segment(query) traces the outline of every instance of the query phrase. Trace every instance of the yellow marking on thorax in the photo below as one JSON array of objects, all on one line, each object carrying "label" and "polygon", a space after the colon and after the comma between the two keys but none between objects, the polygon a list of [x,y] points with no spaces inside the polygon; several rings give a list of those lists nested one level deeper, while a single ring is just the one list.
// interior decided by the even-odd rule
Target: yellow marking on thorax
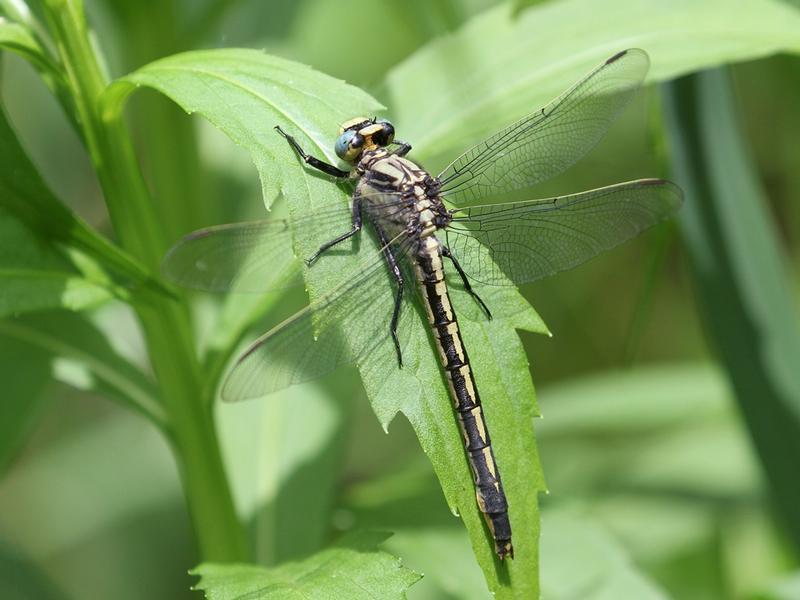
[{"label": "yellow marking on thorax", "polygon": [[381,160],[374,165],[372,169],[374,171],[382,173],[390,177],[396,181],[399,181],[403,179],[404,175],[403,171],[389,160]]},{"label": "yellow marking on thorax", "polygon": [[433,236],[436,232],[437,228],[432,222],[426,226],[424,228],[420,233],[420,237],[425,238],[429,238]]}]

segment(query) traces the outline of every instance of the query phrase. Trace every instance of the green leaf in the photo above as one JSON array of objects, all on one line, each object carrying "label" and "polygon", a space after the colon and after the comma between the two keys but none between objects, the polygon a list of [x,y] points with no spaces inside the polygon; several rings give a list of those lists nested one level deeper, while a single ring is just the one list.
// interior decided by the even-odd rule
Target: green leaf
[{"label": "green leaf", "polygon": [[0,317],[53,308],[64,308],[72,310],[79,310],[95,306],[113,297],[109,289],[75,274],[55,271],[0,269],[0,281],[3,287],[3,294],[0,300]]},{"label": "green leaf", "polygon": [[51,385],[50,370],[50,358],[48,354],[19,340],[4,334],[0,320],[0,380],[4,381],[3,399],[0,403],[0,473],[4,473],[7,466],[29,435],[45,405],[47,388]]},{"label": "green leaf", "polygon": [[[151,87],[170,97],[190,114],[198,112],[223,131],[236,143],[250,150],[261,179],[264,199],[268,208],[281,189],[288,189],[302,183],[303,177],[296,174],[297,160],[284,139],[273,130],[276,125],[282,125],[313,153],[335,161],[332,149],[339,124],[359,114],[371,115],[383,108],[379,103],[357,88],[297,63],[252,50],[242,49],[224,49],[182,53],[156,61],[113,83],[103,98],[106,116],[110,118],[119,112],[127,96],[139,86]],[[329,191],[323,197],[336,197]]]},{"label": "green leaf", "polygon": [[91,280],[81,275],[61,253],[34,235],[18,221],[10,216],[0,206],[0,283],[2,291],[0,295],[0,317],[54,308],[66,308],[72,310],[82,310],[96,305],[113,297],[115,289],[106,282]]},{"label": "green leaf", "polygon": [[[477,566],[467,534],[463,528],[457,528],[447,524],[436,526],[428,524],[423,527],[416,528],[412,525],[395,532],[385,545],[388,551],[401,557],[413,569],[424,574],[424,578],[410,591],[409,597],[415,600],[438,600],[442,598],[465,600],[485,600],[491,597],[481,571]],[[403,498],[406,504],[410,498]]]},{"label": "green leaf", "polygon": [[340,508],[348,515],[352,515],[357,528],[375,530],[392,530],[394,535],[383,544],[387,551],[400,557],[409,568],[424,574],[424,578],[409,593],[409,598],[422,599],[457,598],[463,600],[477,599],[484,600],[489,596],[488,588],[474,555],[467,531],[450,515],[431,467],[424,459],[417,458],[392,471],[385,469],[371,478],[348,486]]},{"label": "green leaf", "polygon": [[570,438],[577,440],[602,437],[617,439],[621,436],[646,436],[654,430],[682,429],[692,424],[718,418],[726,413],[729,400],[724,381],[719,370],[709,365],[688,363],[684,364],[662,364],[572,379],[547,387],[542,394],[542,404],[547,416],[538,427],[540,438],[551,440]]},{"label": "green leaf", "polygon": [[[730,411],[730,396],[721,373],[709,366],[685,364],[657,366],[582,378],[547,388],[543,393],[543,410],[547,417],[537,429],[543,445],[543,460],[551,473],[550,484],[562,494],[609,494],[610,489],[652,498],[662,495],[666,501],[677,496],[686,496],[707,504],[720,501],[741,502],[758,495],[759,483],[758,471],[746,439],[739,430],[736,418]],[[621,510],[620,521],[630,515]],[[654,536],[654,527],[645,533]]]},{"label": "green leaf", "polygon": [[41,600],[65,600],[69,597],[55,585],[41,567],[12,547],[0,539],[0,589],[2,589],[5,600],[27,600],[34,598]]},{"label": "green leaf", "polygon": [[36,348],[50,356],[68,361],[63,366],[77,367],[81,371],[71,370],[71,376],[66,382],[81,388],[97,391],[145,415],[158,425],[164,426],[166,419],[154,385],[143,373],[114,351],[102,332],[80,314],[63,311],[38,313],[14,319],[0,320],[0,334],[26,344],[31,348]]},{"label": "green leaf", "polygon": [[[516,329],[546,333],[543,323],[514,288],[480,286],[477,290],[495,316],[490,322],[481,316],[472,298],[460,288],[451,285],[452,302],[462,318],[459,322],[480,389],[494,450],[508,500],[515,552],[515,560],[499,563],[476,503],[472,477],[463,451],[463,442],[453,415],[452,405],[422,316],[414,329],[412,340],[404,350],[404,368],[386,371],[386,364],[392,365],[393,348],[387,347],[371,356],[361,367],[365,388],[384,429],[398,411],[409,419],[438,477],[452,512],[461,516],[469,532],[474,552],[483,570],[490,590],[498,597],[536,597],[538,588],[538,496],[545,488],[533,432],[533,420],[538,414],[526,356]],[[449,281],[458,281],[458,275],[448,270]]]},{"label": "green leaf", "polygon": [[11,50],[29,61],[41,72],[46,72],[53,76],[59,77],[59,68],[52,62],[28,28],[18,23],[9,22],[0,15],[0,48]]},{"label": "green leaf", "polygon": [[[484,407],[509,500],[516,559],[499,564],[476,502],[472,479],[448,393],[424,319],[421,314],[404,355],[405,369],[386,371],[385,365],[396,364],[393,348],[388,343],[359,366],[369,399],[384,428],[398,411],[407,415],[435,468],[451,510],[461,515],[470,533],[473,547],[492,591],[503,597],[534,597],[537,592],[538,528],[537,494],[545,488],[533,435],[533,419],[536,415],[535,395],[528,371],[528,362],[515,329],[546,332],[542,321],[513,287],[480,287],[479,292],[492,309],[495,318],[488,322],[476,308],[473,299],[458,289],[453,289],[453,301],[463,318],[461,325],[485,403]],[[115,83],[104,99],[109,116],[121,110],[121,102],[135,86],[149,85],[168,95],[189,112],[199,112],[239,144],[249,150],[260,173],[267,205],[279,189],[287,199],[291,215],[302,215],[322,206],[341,203],[343,228],[349,219],[346,193],[328,179],[306,170],[286,142],[272,130],[277,123],[294,135],[307,152],[332,160],[331,148],[340,122],[358,114],[370,114],[381,106],[363,92],[295,63],[248,50],[218,50],[183,54],[155,62]],[[337,285],[341,276],[340,260],[354,260],[351,256],[334,256],[306,271],[306,280],[312,301]],[[295,240],[295,255],[310,257],[319,241]],[[377,252],[373,238],[362,235],[360,255]],[[346,331],[347,336],[368,335],[357,327]],[[332,225],[329,237],[342,233]]]},{"label": "green leaf", "polygon": [[651,600],[667,600],[666,594],[639,572],[624,551],[608,533],[588,520],[574,514],[545,512],[542,525],[542,597],[550,599],[613,600],[622,599]]},{"label": "green leaf", "polygon": [[[357,114],[372,114],[383,106],[360,90],[302,65],[247,48],[182,53],[155,62],[111,84],[103,99],[106,118],[112,118],[120,113],[130,93],[140,87],[151,87],[168,96],[189,113],[200,113],[237,143],[250,151],[261,179],[264,199],[268,209],[281,188],[292,189],[305,186],[306,176],[297,166],[296,157],[274,127],[278,123],[295,133],[310,151],[336,161],[331,151],[338,124]],[[233,299],[227,304],[220,325],[211,341],[209,385],[216,385],[220,368],[240,341],[246,327],[276,300],[253,298]],[[335,186],[318,185],[315,198],[322,205],[339,203],[346,209],[347,196]],[[293,258],[288,251],[285,258],[287,263]]]},{"label": "green leaf", "polygon": [[396,131],[439,162],[455,158],[454,153],[468,141],[475,142],[485,135],[541,107],[605,59],[624,48],[641,47],[651,55],[652,65],[648,82],[663,81],[685,73],[728,62],[750,60],[783,51],[800,52],[800,12],[778,0],[709,0],[702,2],[689,0],[655,3],[648,0],[567,0],[541,3],[515,16],[512,5],[503,5],[478,15],[455,33],[432,42],[392,70],[385,81]]},{"label": "green leaf", "polygon": [[800,354],[800,332],[791,294],[787,265],[767,202],[739,126],[728,73],[720,69],[678,81],[665,88],[668,130],[676,179],[686,192],[687,202],[679,217],[685,244],[691,259],[693,279],[704,322],[732,384],[740,408],[757,449],[775,500],[795,547],[800,549],[800,486],[795,470],[800,459],[800,380],[797,376],[797,358]]},{"label": "green leaf", "polygon": [[793,600],[800,597],[800,571],[796,571],[778,579],[769,586],[768,590],[756,596],[753,600]]},{"label": "green leaf", "polygon": [[[41,240],[40,245],[62,244],[80,250],[135,284],[141,284],[163,292],[163,286],[152,278],[139,263],[94,230],[72,212],[52,194],[19,143],[8,121],[4,111],[0,105],[0,164],[4,165],[0,172],[0,208],[20,221]],[[31,282],[32,286],[44,293],[51,292],[58,284],[40,280]],[[75,288],[76,282],[63,282]],[[16,275],[17,282],[24,275]],[[4,245],[7,240],[0,238]]]},{"label": "green leaf", "polygon": [[286,600],[303,599],[307,600],[348,598],[353,600],[379,598],[383,599],[404,598],[406,590],[422,577],[418,574],[403,567],[398,559],[383,551],[377,549],[377,545],[386,539],[389,535],[364,532],[347,536],[334,546],[302,561],[289,563],[268,569],[252,565],[202,564],[190,573],[202,578],[193,588],[204,591],[208,600],[267,599]]},{"label": "green leaf", "polygon": [[[227,469],[240,511],[256,532],[256,557],[259,563],[274,564],[308,555],[326,546],[332,515],[345,461],[344,451],[348,443],[346,432],[351,421],[356,399],[364,395],[355,390],[357,382],[339,377],[339,386],[315,382],[283,390],[265,402],[247,402],[219,406],[217,416]],[[298,500],[302,498],[302,510],[298,510]]]},{"label": "green leaf", "polygon": [[[82,419],[58,430],[59,434],[27,453],[25,464],[12,470],[0,486],[0,508],[4,537],[19,541],[36,557],[44,560],[53,556],[75,557],[58,579],[73,591],[71,598],[84,596],[97,563],[86,565],[87,556],[95,555],[95,546],[111,531],[123,529],[124,522],[135,528],[142,526],[153,515],[174,514],[172,521],[165,525],[164,543],[171,553],[176,550],[183,552],[189,521],[180,509],[183,496],[179,472],[172,452],[164,436],[148,423],[123,411],[114,410],[90,419]],[[108,570],[104,576],[93,582],[92,590],[106,589],[111,583],[105,578],[123,570],[120,561],[129,569],[143,559],[133,550],[140,542],[132,535],[130,540],[122,539],[120,548],[108,543],[109,554],[97,556]],[[56,414],[68,422],[75,411],[62,403]],[[137,552],[158,553],[153,547],[144,545]],[[98,591],[100,597],[115,597]],[[160,553],[160,560],[172,560]]]},{"label": "green leaf", "polygon": [[[582,512],[611,531],[637,563],[657,568],[658,578],[676,598],[686,597],[701,587],[712,597],[742,596],[739,590],[752,590],[764,580],[764,574],[776,571],[784,562],[768,513],[758,464],[723,371],[709,364],[666,364],[587,376],[540,390],[541,408],[546,417],[537,428],[552,495],[548,505],[581,506]],[[719,564],[719,556],[725,556],[725,564]]]},{"label": "green leaf", "polygon": [[7,18],[12,21],[24,25],[32,30],[41,30],[41,27],[36,17],[38,6],[30,3],[25,0],[0,0],[0,15]]}]

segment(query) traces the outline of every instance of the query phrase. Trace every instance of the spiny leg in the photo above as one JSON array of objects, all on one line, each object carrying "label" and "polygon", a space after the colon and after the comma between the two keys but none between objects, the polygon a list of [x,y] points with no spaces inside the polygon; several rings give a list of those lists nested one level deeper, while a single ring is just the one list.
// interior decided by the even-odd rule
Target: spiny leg
[{"label": "spiny leg", "polygon": [[362,225],[361,201],[358,197],[354,197],[352,204],[352,228],[348,231],[325,243],[310,257],[305,262],[310,267],[319,257],[325,251],[345,240],[353,236],[361,230]]},{"label": "spiny leg", "polygon": [[341,178],[345,178],[349,177],[350,173],[340,169],[313,156],[307,154],[293,137],[282,130],[279,126],[275,126],[275,130],[284,137],[297,154],[310,166],[334,177]]},{"label": "spiny leg", "polygon": [[473,289],[463,269],[455,257],[447,246],[442,245],[442,255],[450,259],[460,276],[462,280],[465,289],[478,303],[485,312],[490,321],[492,318],[492,314],[486,305],[477,293]]},{"label": "spiny leg", "polygon": [[389,245],[389,241],[385,233],[380,227],[376,226],[377,233],[387,262],[398,286],[393,313],[391,321],[390,330],[396,350],[399,367],[403,368],[402,354],[399,341],[397,334],[397,329],[402,303],[404,287],[404,280],[401,270],[393,253]]}]

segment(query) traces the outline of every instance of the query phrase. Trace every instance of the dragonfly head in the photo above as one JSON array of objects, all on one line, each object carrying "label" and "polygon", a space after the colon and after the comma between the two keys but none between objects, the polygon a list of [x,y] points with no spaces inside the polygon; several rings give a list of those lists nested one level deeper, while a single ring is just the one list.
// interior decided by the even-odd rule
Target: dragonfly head
[{"label": "dragonfly head", "polygon": [[346,122],[340,127],[339,136],[336,142],[335,149],[336,153],[341,159],[351,163],[357,162],[363,152],[390,145],[394,138],[394,127],[389,121],[373,118],[357,117]]}]

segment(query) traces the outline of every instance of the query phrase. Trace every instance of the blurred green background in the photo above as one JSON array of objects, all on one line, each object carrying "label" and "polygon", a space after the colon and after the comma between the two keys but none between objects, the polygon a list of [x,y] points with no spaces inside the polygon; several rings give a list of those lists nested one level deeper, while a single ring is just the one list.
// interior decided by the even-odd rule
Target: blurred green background
[{"label": "blurred green background", "polygon": [[[726,368],[735,362],[719,361],[720,339],[710,323],[677,225],[668,223],[582,267],[522,290],[555,335],[551,339],[522,333],[544,418],[535,424],[549,492],[543,499],[542,588],[546,598],[576,597],[564,589],[565,567],[581,556],[584,582],[598,569],[644,579],[666,597],[696,600],[723,598],[800,598],[796,548],[784,520],[773,511],[774,497],[740,411]],[[46,384],[30,421],[20,424],[20,451],[7,461],[0,485],[0,576],[41,598],[188,598],[187,569],[197,562],[177,471],[167,444],[141,418],[80,388],[66,364],[53,364],[62,381]],[[352,372],[322,383],[295,387],[263,402],[217,407],[223,446],[239,512],[247,518],[261,562],[296,558],[275,545],[276,534],[291,526],[281,515],[304,511],[306,502],[325,505],[316,535],[326,538],[355,524],[397,532],[384,546],[426,577],[410,591],[411,598],[480,598],[488,595],[461,523],[449,514],[431,469],[405,419],[397,418],[385,436]],[[261,48],[363,87],[388,104],[380,85],[385,73],[434,38],[456,30],[472,16],[497,3],[486,0],[381,2],[346,0],[247,1],[243,0],[87,0],[87,10],[114,77],[157,58],[188,49],[239,46]],[[264,215],[260,184],[248,155],[203,120],[185,115],[166,99],[148,91],[135,97],[128,111],[144,173],[160,203],[180,196],[196,208],[193,222],[166,222],[172,238],[204,225]],[[800,151],[800,65],[795,57],[776,56],[730,67],[740,126],[766,199],[777,245],[785,254],[795,328],[800,264]],[[99,186],[80,142],[36,73],[22,60],[4,52],[2,89],[7,109],[19,137],[52,189],[93,226],[111,235]],[[579,190],[638,177],[667,175],[670,163],[658,111],[664,100],[654,85],[641,93],[597,150],[562,178],[541,188],[541,194]],[[141,364],[146,359],[136,323],[127,308],[112,303],[95,311],[91,318],[109,333],[118,352]],[[320,461],[329,466],[330,487],[310,498]],[[25,348],[3,341],[0,361],[26,361]],[[198,329],[214,299],[198,297]],[[576,528],[572,543],[547,532]],[[364,38],[377,30],[381,41],[364,51]],[[760,348],[740,348],[744,365]],[[276,322],[288,305],[272,312],[263,325]]]}]

